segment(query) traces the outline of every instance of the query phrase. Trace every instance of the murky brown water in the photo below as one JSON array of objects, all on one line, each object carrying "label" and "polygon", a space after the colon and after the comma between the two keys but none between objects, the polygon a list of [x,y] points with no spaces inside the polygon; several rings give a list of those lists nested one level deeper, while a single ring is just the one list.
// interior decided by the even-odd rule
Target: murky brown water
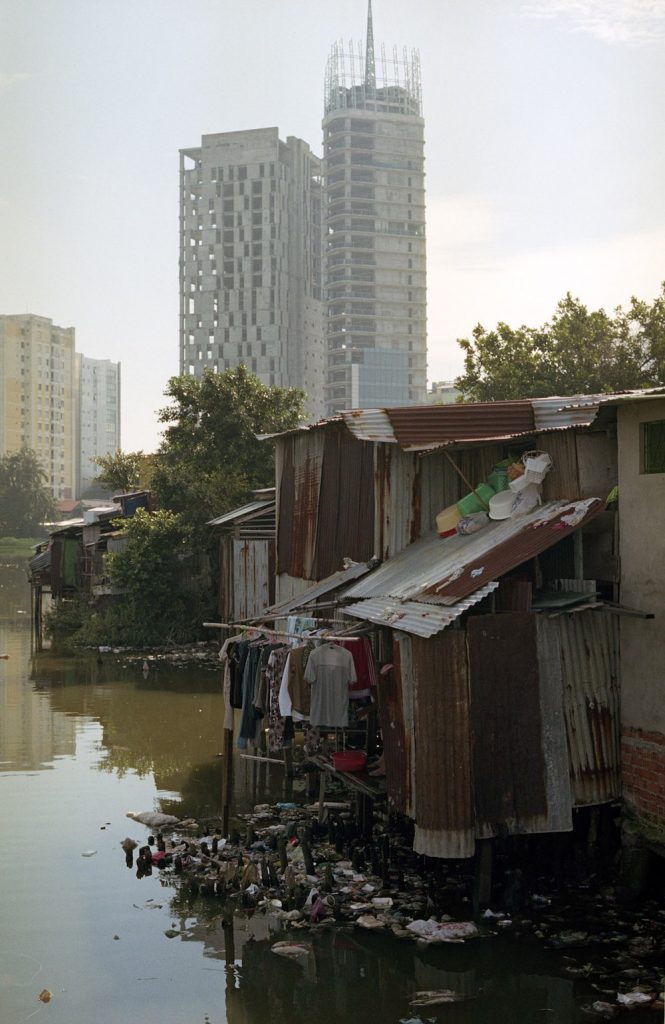
[{"label": "murky brown water", "polygon": [[[58,659],[31,655],[28,588],[22,568],[0,566],[0,653],[10,657],[0,661],[0,863],[2,867],[2,911],[0,929],[0,1024],[18,1024],[35,1019],[52,1024],[125,1024],[130,1020],[153,1024],[353,1024],[410,1022],[560,1024],[588,1020],[579,1005],[599,996],[563,974],[561,959],[532,942],[499,938],[461,946],[424,950],[380,936],[342,930],[317,934],[311,955],[299,965],[270,953],[276,926],[263,915],[224,917],[219,905],[184,898],[154,875],[139,881],[126,867],[119,843],[127,834],[143,840],[148,830],[126,819],[126,811],[157,809],[202,820],[220,812],[222,703],[217,673],[162,667],[147,674],[98,658]],[[248,808],[266,798],[293,795],[283,783],[281,768],[243,762],[236,770],[236,806]],[[448,987],[472,997],[468,1002],[416,1011],[408,1005],[413,991]],[[48,1005],[37,1000],[45,987],[54,994]],[[175,939],[164,936],[171,927],[180,933]]]}]

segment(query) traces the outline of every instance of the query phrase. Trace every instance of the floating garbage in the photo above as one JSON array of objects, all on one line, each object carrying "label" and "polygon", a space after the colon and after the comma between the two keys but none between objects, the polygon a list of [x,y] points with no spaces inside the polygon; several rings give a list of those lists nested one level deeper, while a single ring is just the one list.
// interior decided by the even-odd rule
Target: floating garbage
[{"label": "floating garbage", "polygon": [[300,957],[307,956],[312,952],[312,945],[305,943],[295,943],[287,941],[280,941],[271,946],[271,951],[281,956],[296,959]]},{"label": "floating garbage", "polygon": [[81,856],[84,857],[88,858],[93,856],[97,854],[97,850],[87,850],[82,852]]},{"label": "floating garbage", "polygon": [[52,992],[47,989],[43,989],[37,998],[44,1003],[50,1002],[52,998]]},{"label": "floating garbage", "polygon": [[478,927],[471,921],[449,921],[439,922],[432,918],[428,920],[415,920],[406,926],[407,930],[413,933],[419,938],[431,943],[446,942],[462,942],[469,938],[473,938],[479,936]]},{"label": "floating garbage", "polygon": [[465,995],[449,989],[443,989],[441,990],[427,990],[416,992],[409,1001],[411,1006],[427,1006],[448,1003],[461,1002],[473,997]]},{"label": "floating garbage", "polygon": [[654,996],[650,995],[638,990],[627,993],[617,993],[617,1003],[627,1007],[631,1007],[653,1003]]},{"label": "floating garbage", "polygon": [[176,824],[180,821],[177,817],[157,812],[141,812],[127,811],[126,816],[131,819],[152,828],[160,828]]}]

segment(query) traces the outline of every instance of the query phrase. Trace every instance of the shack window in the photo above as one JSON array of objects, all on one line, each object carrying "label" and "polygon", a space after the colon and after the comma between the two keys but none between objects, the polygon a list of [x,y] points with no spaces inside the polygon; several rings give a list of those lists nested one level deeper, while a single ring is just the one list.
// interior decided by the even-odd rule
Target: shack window
[{"label": "shack window", "polygon": [[665,473],[665,420],[646,422],[641,424],[641,472],[645,474]]}]

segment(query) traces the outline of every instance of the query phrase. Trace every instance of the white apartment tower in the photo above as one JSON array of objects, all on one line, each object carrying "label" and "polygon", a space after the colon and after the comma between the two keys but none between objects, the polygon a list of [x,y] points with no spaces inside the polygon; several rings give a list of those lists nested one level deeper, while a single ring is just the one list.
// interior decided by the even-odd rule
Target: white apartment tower
[{"label": "white apartment tower", "polygon": [[418,52],[375,53],[370,0],[365,50],[334,46],[327,64],[325,87],[324,138],[324,279],[326,310],[326,414],[331,415],[345,408],[394,406],[426,402],[426,270],[424,140]]},{"label": "white apartment tower", "polygon": [[292,136],[281,142],[277,127],[202,136],[200,148],[180,150],[180,373],[200,376],[205,368],[221,371],[244,364],[266,384],[303,387],[308,395],[307,410],[312,419],[323,414],[324,338],[321,281],[321,165],[306,143]]},{"label": "white apartment tower", "polygon": [[76,493],[78,497],[84,497],[100,471],[92,459],[113,453],[121,447],[121,409],[120,364],[106,359],[94,359],[77,353],[76,360],[78,414],[79,458],[78,477]]},{"label": "white apartment tower", "polygon": [[75,406],[75,329],[58,327],[48,318],[31,314],[0,315],[0,455],[6,455],[25,446],[35,450],[45,474],[46,481],[55,499],[73,498],[76,480],[77,444]]}]

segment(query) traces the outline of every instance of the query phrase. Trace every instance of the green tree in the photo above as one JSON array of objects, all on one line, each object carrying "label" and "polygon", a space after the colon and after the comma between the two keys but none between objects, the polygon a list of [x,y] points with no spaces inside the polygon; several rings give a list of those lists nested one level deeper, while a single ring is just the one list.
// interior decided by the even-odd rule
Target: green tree
[{"label": "green tree", "polygon": [[593,312],[569,293],[559,302],[550,322],[539,328],[523,326],[515,330],[504,323],[489,331],[479,324],[473,331],[471,339],[459,339],[458,343],[464,352],[464,374],[455,381],[465,400],[478,401],[610,392],[655,385],[665,380],[665,285],[652,305],[633,298],[627,312],[619,306],[611,317],[602,309]]},{"label": "green tree", "polygon": [[190,570],[192,555],[190,544],[190,529],[177,514],[161,509],[152,514],[140,508],[133,517],[115,521],[114,525],[127,535],[126,547],[121,551],[106,556],[110,582],[121,592],[121,599],[105,618],[104,629],[110,642],[137,646],[189,640],[201,625],[202,613],[195,598],[196,584]]},{"label": "green tree", "polygon": [[246,501],[254,489],[272,485],[274,481],[274,445],[257,440],[257,435],[276,433],[295,427],[303,418],[304,393],[300,389],[266,386],[243,365],[218,374],[206,369],[201,377],[183,376],[171,378],[165,393],[172,403],[159,413],[160,421],[165,424],[164,439],[156,456],[152,483],[159,504],[184,515],[187,521],[196,527]]},{"label": "green tree", "polygon": [[141,450],[132,452],[124,452],[118,448],[114,453],[96,457],[92,461],[102,470],[95,478],[94,483],[113,493],[123,493],[149,486],[150,468],[150,456],[146,456]]},{"label": "green tree", "polygon": [[17,451],[0,458],[0,536],[31,537],[42,533],[44,522],[55,517],[55,505],[50,491],[46,485],[47,477],[34,450],[24,447]]}]

